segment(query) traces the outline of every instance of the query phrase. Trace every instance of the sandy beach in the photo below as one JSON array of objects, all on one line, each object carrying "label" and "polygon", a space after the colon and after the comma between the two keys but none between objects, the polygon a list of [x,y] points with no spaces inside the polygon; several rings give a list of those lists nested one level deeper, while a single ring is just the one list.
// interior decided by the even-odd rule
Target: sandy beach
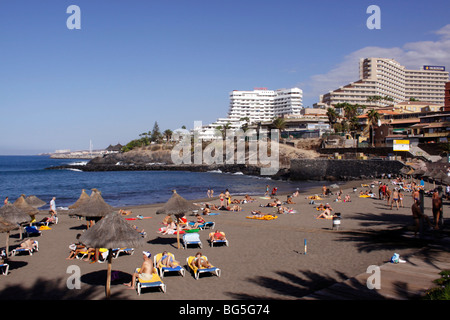
[{"label": "sandy beach", "polygon": [[[210,230],[199,231],[203,246],[202,250],[193,246],[186,249],[177,249],[176,235],[162,235],[157,232],[164,217],[155,213],[163,204],[147,205],[125,208],[133,212],[125,218],[133,218],[139,215],[150,218],[128,221],[147,232],[146,245],[136,249],[134,255],[122,255],[112,261],[112,267],[118,277],[111,284],[111,299],[130,300],[258,300],[262,299],[291,300],[299,299],[315,291],[365,272],[370,265],[379,265],[388,261],[395,252],[404,257],[423,249],[427,242],[413,238],[413,233],[404,229],[412,223],[411,208],[412,198],[410,193],[405,194],[404,207],[391,210],[386,201],[359,197],[359,191],[368,189],[360,186],[371,181],[353,181],[342,185],[343,193],[351,195],[351,202],[334,202],[336,195],[331,195],[316,203],[329,203],[335,211],[341,213],[342,220],[339,230],[332,230],[332,220],[316,219],[319,213],[306,197],[321,193],[320,188],[306,191],[292,200],[297,204],[289,205],[296,213],[278,215],[277,219],[265,221],[245,218],[255,209],[267,213],[275,213],[275,209],[263,207],[270,200],[257,198],[255,202],[243,204],[241,212],[216,211],[219,215],[205,216],[206,221],[214,221],[217,229],[225,232],[230,246],[210,247],[207,240]],[[39,242],[39,251],[32,255],[19,255],[10,257],[8,261],[10,267],[8,276],[0,275],[0,299],[7,300],[45,299],[60,300],[73,299],[100,300],[105,298],[106,263],[91,263],[76,259],[67,261],[70,244],[74,242],[77,234],[85,231],[85,221],[68,216],[66,211],[58,211],[59,222],[34,239]],[[222,270],[221,277],[202,275],[197,281],[187,269],[185,277],[167,274],[163,279],[168,288],[166,293],[150,289],[137,296],[136,290],[130,290],[123,284],[130,281],[134,269],[142,264],[142,250],[150,251],[154,255],[165,250],[173,253],[184,267],[187,257],[200,251],[208,257],[211,263]],[[67,282],[72,275],[70,269],[72,265],[78,266],[81,273],[81,289],[68,289]],[[12,231],[10,238],[10,251],[20,243],[18,231]],[[425,213],[431,218],[431,198],[425,196]],[[444,219],[448,211],[448,202],[444,202]],[[43,212],[36,217],[38,221],[49,214]],[[2,234],[2,248],[5,244],[7,234]],[[279,195],[282,201],[286,201],[286,195]],[[220,204],[216,198],[209,203]],[[194,221],[194,216],[188,215],[188,220]],[[305,239],[307,244],[307,254],[304,249]],[[357,192],[353,193],[353,187],[357,187]],[[340,189],[330,189],[334,193]],[[193,202],[201,203],[206,199]]]}]

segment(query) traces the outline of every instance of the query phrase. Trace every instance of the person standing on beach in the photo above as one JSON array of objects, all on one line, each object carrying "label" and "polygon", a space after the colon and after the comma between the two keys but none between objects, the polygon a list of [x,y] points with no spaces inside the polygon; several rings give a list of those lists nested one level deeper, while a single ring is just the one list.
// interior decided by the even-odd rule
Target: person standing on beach
[{"label": "person standing on beach", "polygon": [[430,227],[431,229],[432,225],[428,217],[429,216],[424,215],[420,207],[421,203],[420,199],[415,201],[411,208],[414,221],[415,224],[414,237],[416,237],[417,233],[418,232],[420,228],[420,224],[422,219],[425,219]]},{"label": "person standing on beach", "polygon": [[220,207],[224,207],[224,198],[225,196],[223,192],[221,192],[219,196],[220,202]]},{"label": "person standing on beach", "polygon": [[56,199],[54,196],[50,202],[50,209],[49,211],[52,217],[57,215],[56,208],[55,199]]},{"label": "person standing on beach", "polygon": [[269,196],[269,187],[270,189],[269,185],[266,185],[266,191],[264,195],[265,197]]},{"label": "person standing on beach", "polygon": [[225,192],[225,196],[227,207],[231,202],[231,196],[228,189],[227,188]]},{"label": "person standing on beach", "polygon": [[434,229],[437,230],[439,229],[439,221],[442,214],[442,200],[437,190],[436,189],[432,196],[432,211],[433,215],[434,223],[435,224]]},{"label": "person standing on beach", "polygon": [[397,209],[398,211],[399,209],[399,193],[397,189],[398,188],[395,188],[393,194],[392,193],[391,209],[392,210],[394,202],[396,203]]}]

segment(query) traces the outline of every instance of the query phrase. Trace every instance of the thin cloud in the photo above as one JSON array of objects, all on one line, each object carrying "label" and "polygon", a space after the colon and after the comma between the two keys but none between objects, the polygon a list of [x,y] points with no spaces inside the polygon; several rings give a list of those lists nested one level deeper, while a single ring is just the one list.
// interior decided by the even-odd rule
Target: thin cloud
[{"label": "thin cloud", "polygon": [[319,100],[320,95],[336,89],[349,83],[359,80],[359,60],[362,58],[372,57],[389,58],[394,59],[409,69],[419,69],[424,65],[436,65],[449,66],[450,60],[450,23],[442,28],[432,33],[439,36],[438,41],[422,41],[406,43],[401,47],[386,48],[378,47],[365,47],[351,53],[344,57],[343,61],[327,73],[323,74],[314,75],[310,77],[309,81],[299,83],[297,86],[303,89],[304,94],[304,98],[315,99]]}]

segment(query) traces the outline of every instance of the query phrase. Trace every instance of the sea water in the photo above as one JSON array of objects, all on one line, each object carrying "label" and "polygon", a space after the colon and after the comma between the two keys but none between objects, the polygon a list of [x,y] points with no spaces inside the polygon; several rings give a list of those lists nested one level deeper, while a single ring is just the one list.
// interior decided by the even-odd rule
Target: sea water
[{"label": "sea water", "polygon": [[176,189],[178,194],[189,200],[206,198],[208,188],[213,190],[216,197],[227,188],[233,196],[241,196],[248,194],[253,197],[263,196],[267,185],[278,188],[278,192],[293,192],[298,188],[302,190],[319,185],[319,182],[299,182],[277,181],[264,177],[249,176],[241,174],[221,173],[220,171],[208,172],[166,171],[119,171],[97,172],[85,172],[78,170],[47,170],[46,168],[68,164],[86,164],[89,160],[59,159],[53,159],[48,156],[0,156],[0,197],[2,201],[7,195],[12,203],[22,194],[27,196],[34,195],[48,203],[40,209],[46,209],[52,197],[56,197],[56,205],[60,208],[66,208],[78,199],[83,188],[89,194],[93,188],[99,189],[106,202],[115,207],[121,207],[166,202],[172,195],[171,190]]}]

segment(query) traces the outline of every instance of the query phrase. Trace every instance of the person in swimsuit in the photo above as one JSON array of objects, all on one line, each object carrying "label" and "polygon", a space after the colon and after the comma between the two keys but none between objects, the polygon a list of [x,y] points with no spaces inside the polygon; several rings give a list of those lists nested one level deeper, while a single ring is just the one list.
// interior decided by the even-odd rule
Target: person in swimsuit
[{"label": "person in swimsuit", "polygon": [[203,256],[201,252],[197,252],[193,261],[193,265],[200,269],[201,268],[209,268],[213,266],[203,257]]},{"label": "person in swimsuit", "polygon": [[139,280],[147,281],[151,280],[153,276],[154,270],[153,264],[150,258],[151,258],[151,253],[144,250],[143,255],[143,263],[139,271],[140,272],[135,272],[132,277],[132,281],[129,283],[124,284],[124,285],[129,287],[129,289],[135,289],[136,279],[141,279]]},{"label": "person in swimsuit", "polygon": [[392,193],[391,209],[392,210],[394,202],[396,203],[397,209],[398,211],[399,209],[399,193],[397,189],[398,188],[395,188],[393,194]]},{"label": "person in swimsuit", "polygon": [[159,268],[162,266],[170,267],[171,268],[175,267],[179,265],[179,262],[173,259],[173,256],[167,253],[169,252],[165,251],[164,251],[161,258],[157,263],[157,268]]}]

